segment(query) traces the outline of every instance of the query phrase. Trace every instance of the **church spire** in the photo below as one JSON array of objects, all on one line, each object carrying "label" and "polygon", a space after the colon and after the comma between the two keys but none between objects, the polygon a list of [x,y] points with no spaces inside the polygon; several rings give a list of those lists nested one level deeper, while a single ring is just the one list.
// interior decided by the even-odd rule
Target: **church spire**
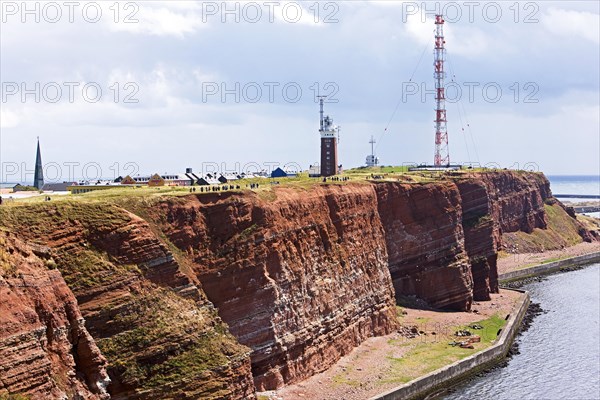
[{"label": "church spire", "polygon": [[37,146],[37,150],[35,166],[34,180],[34,184],[33,184],[37,189],[41,190],[44,184],[43,169],[39,139],[39,137],[38,136]]}]

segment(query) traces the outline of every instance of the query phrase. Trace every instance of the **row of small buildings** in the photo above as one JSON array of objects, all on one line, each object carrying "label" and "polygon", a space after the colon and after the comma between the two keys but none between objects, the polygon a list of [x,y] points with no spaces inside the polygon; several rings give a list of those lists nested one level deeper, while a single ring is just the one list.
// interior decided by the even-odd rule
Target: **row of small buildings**
[{"label": "row of small buildings", "polygon": [[[175,187],[190,186],[202,186],[219,185],[233,182],[241,179],[260,178],[276,178],[297,176],[299,172],[278,168],[269,174],[265,171],[254,174],[239,173],[213,174],[208,173],[204,175],[194,173],[192,168],[187,168],[185,174],[156,174],[145,176],[132,176],[119,177],[114,180],[83,181],[48,185],[56,185],[75,194],[87,193],[92,191],[120,187],[120,188],[131,187],[141,187],[145,186],[154,187],[171,186]],[[53,190],[50,187],[46,190]]]}]

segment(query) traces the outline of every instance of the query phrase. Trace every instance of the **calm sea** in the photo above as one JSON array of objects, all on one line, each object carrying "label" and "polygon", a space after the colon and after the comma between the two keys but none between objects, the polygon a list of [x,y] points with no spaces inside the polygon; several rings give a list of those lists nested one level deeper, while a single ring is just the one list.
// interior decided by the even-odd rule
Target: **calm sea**
[{"label": "calm sea", "polygon": [[551,187],[553,194],[573,194],[596,195],[600,195],[600,176],[547,176],[551,184]]},{"label": "calm sea", "polygon": [[537,302],[547,312],[535,318],[530,329],[522,334],[518,340],[520,354],[513,357],[505,368],[500,368],[473,380],[456,389],[455,393],[445,396],[443,400],[470,400],[474,399],[513,400],[519,399],[528,400],[577,400],[600,399],[600,263],[580,270],[551,276],[543,281],[527,285],[522,289],[529,290],[532,302]]},{"label": "calm sea", "polygon": [[[600,195],[600,176],[548,176],[553,194],[570,194],[593,195]],[[585,201],[597,201],[597,200],[574,198],[570,198],[566,199],[559,199],[562,201],[566,201],[574,203],[577,203]],[[600,219],[600,213],[592,213],[586,214]]]}]

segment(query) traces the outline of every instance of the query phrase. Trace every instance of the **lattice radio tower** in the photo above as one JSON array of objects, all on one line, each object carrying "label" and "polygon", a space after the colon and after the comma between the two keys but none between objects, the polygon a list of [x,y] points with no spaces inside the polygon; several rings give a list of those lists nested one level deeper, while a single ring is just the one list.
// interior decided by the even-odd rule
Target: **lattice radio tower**
[{"label": "lattice radio tower", "polygon": [[435,15],[435,22],[436,27],[435,32],[434,63],[434,74],[436,93],[436,99],[435,139],[435,145],[434,166],[446,166],[450,164],[450,160],[448,144],[448,138],[446,114],[445,95],[445,78],[446,74],[444,68],[444,64],[446,55],[445,42],[443,28],[445,22],[442,15]]}]

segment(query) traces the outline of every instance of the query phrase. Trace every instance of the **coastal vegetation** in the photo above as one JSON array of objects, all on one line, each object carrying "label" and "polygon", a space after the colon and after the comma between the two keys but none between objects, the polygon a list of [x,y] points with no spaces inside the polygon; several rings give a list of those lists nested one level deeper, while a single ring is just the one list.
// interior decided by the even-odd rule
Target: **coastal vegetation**
[{"label": "coastal vegetation", "polygon": [[580,228],[577,222],[580,218],[579,215],[577,220],[569,217],[567,213],[557,202],[551,205],[544,203],[544,208],[546,216],[547,229],[542,229],[536,228],[530,233],[519,231],[504,234],[503,239],[505,248],[512,249],[516,252],[523,253],[537,253],[552,250],[560,249],[581,243],[583,240],[579,232]]},{"label": "coastal vegetation", "polygon": [[[433,326],[426,320],[416,320],[417,328],[423,334],[413,339],[401,338],[390,342],[396,346],[407,350],[401,357],[389,357],[392,367],[390,372],[383,378],[382,382],[404,383],[473,354],[488,347],[496,340],[498,332],[506,323],[505,319],[497,314],[488,318],[467,325],[445,326]],[[458,340],[454,333],[459,331],[468,331],[480,337],[481,341],[477,343],[473,343],[474,349],[468,349],[449,345],[449,343]],[[481,329],[473,330],[470,326],[476,326]]]}]

